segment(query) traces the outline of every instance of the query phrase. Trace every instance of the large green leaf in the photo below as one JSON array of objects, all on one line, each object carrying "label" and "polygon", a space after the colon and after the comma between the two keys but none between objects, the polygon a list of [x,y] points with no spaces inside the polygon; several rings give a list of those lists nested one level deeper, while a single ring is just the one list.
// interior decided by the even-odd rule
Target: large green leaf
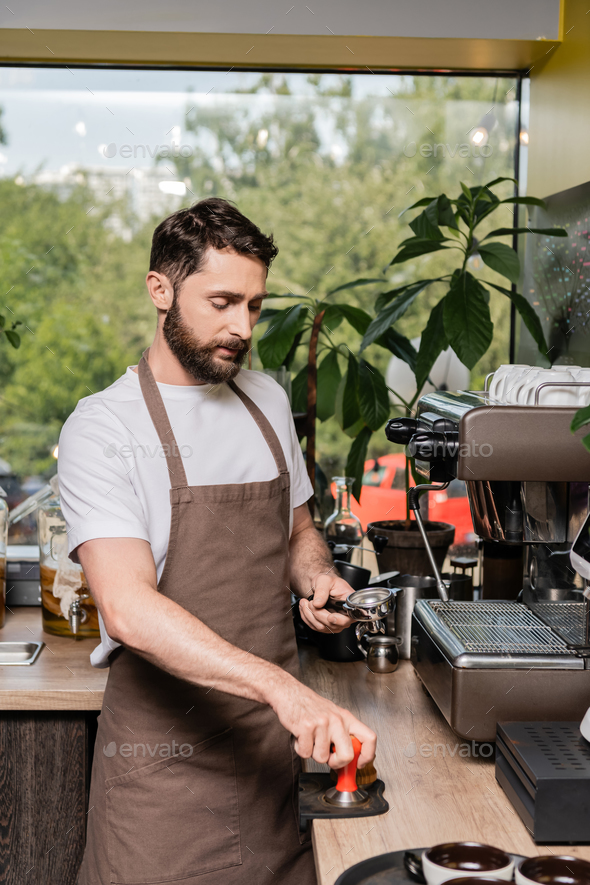
[{"label": "large green leaf", "polygon": [[290,350],[294,340],[307,314],[303,305],[299,304],[281,311],[275,315],[264,334],[258,341],[258,352],[264,368],[277,368],[282,365]]},{"label": "large green leaf", "polygon": [[456,230],[458,229],[457,223],[452,205],[448,197],[443,192],[438,199],[438,224],[449,227]]},{"label": "large green leaf", "polygon": [[378,295],[375,302],[374,309],[378,313],[389,303],[396,297],[403,292],[405,292],[413,283],[408,283],[394,289],[383,292]]},{"label": "large green leaf", "polygon": [[478,250],[480,255],[487,266],[504,276],[517,285],[520,275],[520,261],[516,252],[509,246],[503,243],[495,242],[491,242],[484,245],[479,243]]},{"label": "large green leaf", "polygon": [[395,289],[380,293],[375,302],[374,308],[376,313],[380,313],[384,307],[392,301],[396,297],[409,289],[423,284],[425,286],[433,282],[437,282],[445,278],[443,277],[427,279],[425,280],[421,280],[406,284]]},{"label": "large green leaf", "polygon": [[329,296],[341,291],[375,283],[382,283],[384,282],[383,278],[362,278],[341,285],[334,289],[330,290],[326,295]]},{"label": "large green leaf", "polygon": [[390,327],[378,338],[376,339],[374,343],[388,350],[394,355],[401,359],[408,364],[414,372],[417,358],[417,353],[411,341],[391,327]]},{"label": "large green leaf", "polygon": [[491,283],[486,283],[502,293],[511,299],[524,322],[526,327],[537,345],[541,354],[545,357],[547,356],[548,348],[544,335],[540,319],[536,312],[532,306],[523,295],[504,288]]},{"label": "large green leaf", "polygon": [[258,319],[257,323],[260,324],[272,319],[281,311],[277,308],[263,308]]},{"label": "large green leaf", "polygon": [[358,396],[361,415],[367,425],[374,431],[380,428],[389,417],[390,407],[388,392],[383,376],[377,369],[365,360],[360,360],[359,369],[359,377]]},{"label": "large green leaf", "polygon": [[540,229],[536,228],[522,227],[520,228],[499,228],[492,231],[485,236],[482,241],[497,236],[506,236],[516,234],[521,234],[529,232],[534,233],[562,237],[567,237],[568,233],[564,229],[558,228],[546,228]]},{"label": "large green leaf", "polygon": [[317,376],[317,397],[316,414],[318,419],[322,422],[330,418],[335,413],[335,403],[337,391],[342,377],[338,362],[338,356],[336,351],[332,350],[325,357],[318,367]]},{"label": "large green leaf", "polygon": [[429,205],[432,201],[438,199],[435,197],[424,197],[419,200],[405,209],[400,213],[398,217],[400,217],[407,212],[413,209]]},{"label": "large green leaf", "polygon": [[360,334],[364,334],[371,321],[370,315],[365,311],[360,308],[347,304],[341,304],[339,303],[332,306],[336,314],[346,319],[353,328]]},{"label": "large green leaf", "polygon": [[354,477],[355,480],[353,484],[352,491],[354,497],[360,504],[360,498],[362,487],[362,481],[368,446],[372,435],[370,427],[364,426],[353,441],[348,456],[345,468],[346,476]]},{"label": "large green leaf", "polygon": [[421,391],[436,360],[442,351],[448,347],[449,343],[445,332],[443,316],[444,312],[444,298],[432,310],[426,326],[421,336],[420,344],[415,370],[417,390]]},{"label": "large green leaf", "polygon": [[299,372],[293,380],[291,387],[291,398],[292,402],[291,407],[293,413],[300,413],[307,412],[307,386],[308,368],[307,363]]},{"label": "large green leaf", "polygon": [[506,181],[510,181],[517,185],[518,181],[514,178],[508,177],[498,177],[489,182],[485,186],[486,188],[490,188],[502,182]]},{"label": "large green leaf", "polygon": [[438,225],[438,200],[433,200],[409,225],[416,237],[431,240],[443,240],[444,236]]},{"label": "large green leaf", "polygon": [[340,326],[343,320],[343,316],[339,310],[337,305],[330,305],[325,308],[324,316],[322,322],[322,328],[326,330],[329,334]]},{"label": "large green leaf", "polygon": [[486,290],[469,272],[455,273],[448,293],[444,299],[443,315],[445,332],[450,344],[460,360],[471,370],[490,347],[493,336],[493,328],[488,305],[485,298]]},{"label": "large green leaf", "polygon": [[[327,309],[324,319],[324,325],[328,326],[327,315],[334,326],[332,319],[340,319],[345,318],[358,334],[364,335],[371,322],[371,316],[366,312],[352,305],[344,304],[336,304]],[[415,364],[416,352],[410,341],[404,336],[389,327],[374,343],[388,350],[408,363],[413,369]],[[403,290],[410,287],[402,287]],[[333,313],[327,313],[333,309]]]},{"label": "large green leaf", "polygon": [[504,204],[509,203],[514,203],[518,204],[525,205],[537,206],[545,210],[547,209],[545,201],[541,199],[532,197],[512,197],[500,201]]},{"label": "large green leaf", "polygon": [[350,351],[348,361],[348,367],[338,387],[335,403],[335,410],[336,418],[343,431],[354,437],[363,424],[358,397],[358,377],[359,373],[358,362],[355,356]]},{"label": "large green leaf", "polygon": [[574,433],[582,427],[590,423],[590,405],[578,410],[574,416],[570,426],[571,432]]},{"label": "large green leaf", "polygon": [[491,191],[481,187],[474,196],[475,203],[474,212],[474,227],[480,224],[482,220],[497,208],[500,204],[498,197]]},{"label": "large green leaf", "polygon": [[430,240],[416,237],[407,241],[390,263],[390,266],[401,263],[419,256],[448,248],[443,243],[448,241],[446,237],[442,240]]},{"label": "large green leaf", "polygon": [[284,359],[283,364],[288,371],[291,371],[295,357],[303,335],[305,331],[301,330],[295,335],[291,347],[288,353]]},{"label": "large green leaf", "polygon": [[364,335],[361,345],[361,351],[363,350],[377,339],[405,313],[420,292],[428,286],[434,280],[422,280],[409,287],[388,305],[373,319]]}]

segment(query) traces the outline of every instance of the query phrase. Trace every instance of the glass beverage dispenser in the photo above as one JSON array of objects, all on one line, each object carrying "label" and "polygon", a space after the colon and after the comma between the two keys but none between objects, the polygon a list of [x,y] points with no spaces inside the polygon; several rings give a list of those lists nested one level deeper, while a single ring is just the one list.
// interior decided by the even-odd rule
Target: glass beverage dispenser
[{"label": "glass beverage dispenser", "polygon": [[60,506],[57,482],[57,477],[53,477],[51,483],[53,494],[40,503],[37,514],[43,629],[49,633],[62,636],[99,637],[98,614],[81,566],[72,562],[68,557],[66,525]]}]

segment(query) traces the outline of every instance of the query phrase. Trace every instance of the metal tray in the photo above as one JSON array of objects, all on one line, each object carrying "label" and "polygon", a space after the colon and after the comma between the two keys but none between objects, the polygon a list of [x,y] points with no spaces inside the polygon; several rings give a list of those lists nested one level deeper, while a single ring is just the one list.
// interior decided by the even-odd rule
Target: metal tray
[{"label": "metal tray", "polygon": [[20,642],[8,642],[0,641],[0,667],[7,666],[32,665],[37,659],[45,643],[41,642],[24,641]]},{"label": "metal tray", "polygon": [[[358,863],[343,872],[333,885],[409,885],[414,882],[407,872],[404,865],[404,855],[406,850],[410,850],[418,854],[422,853],[426,848],[413,848],[374,856]],[[524,859],[525,856],[510,854],[511,858],[517,863]]]}]

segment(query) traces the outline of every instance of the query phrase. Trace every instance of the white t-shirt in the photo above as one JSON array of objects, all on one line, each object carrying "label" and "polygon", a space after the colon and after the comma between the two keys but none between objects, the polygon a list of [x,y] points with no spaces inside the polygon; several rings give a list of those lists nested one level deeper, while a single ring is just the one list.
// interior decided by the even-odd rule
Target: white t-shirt
[{"label": "white t-shirt", "polygon": [[[63,426],[59,440],[58,474],[62,509],[68,532],[68,551],[71,561],[79,562],[75,549],[83,542],[95,538],[132,537],[150,542],[159,580],[164,568],[171,522],[170,483],[166,457],[141,392],[138,374],[129,366],[126,373],[105,390],[81,399]],[[269,481],[279,474],[273,457],[260,430],[242,402],[227,384],[181,386],[157,382],[183,463],[189,486]],[[293,525],[293,509],[306,502],[313,493],[297,438],[287,395],[281,386],[264,373],[242,369],[234,380],[264,413],[279,438],[290,474],[291,492],[290,533]],[[107,637],[101,618],[101,644],[90,657],[93,665],[106,666],[108,653],[117,645]]]}]

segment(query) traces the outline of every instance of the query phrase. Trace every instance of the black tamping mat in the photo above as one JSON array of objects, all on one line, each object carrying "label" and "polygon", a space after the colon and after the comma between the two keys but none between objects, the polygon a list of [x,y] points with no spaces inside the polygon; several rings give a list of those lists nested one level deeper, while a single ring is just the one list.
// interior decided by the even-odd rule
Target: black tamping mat
[{"label": "black tamping mat", "polygon": [[[407,850],[403,850],[375,856],[359,862],[342,873],[333,885],[408,885],[417,881],[409,875],[404,864],[404,856]],[[509,854],[516,864],[525,858],[520,855]],[[406,849],[417,855],[421,855],[425,848]]]},{"label": "black tamping mat", "polygon": [[317,772],[309,772],[299,775],[299,807],[300,827],[303,833],[307,829],[308,821],[314,819],[329,819],[367,817],[384,814],[389,810],[389,805],[383,796],[384,784],[379,778],[369,785],[362,785],[361,789],[368,793],[369,798],[366,803],[362,805],[341,808],[327,803],[323,798],[326,791],[335,785],[329,773]]}]

